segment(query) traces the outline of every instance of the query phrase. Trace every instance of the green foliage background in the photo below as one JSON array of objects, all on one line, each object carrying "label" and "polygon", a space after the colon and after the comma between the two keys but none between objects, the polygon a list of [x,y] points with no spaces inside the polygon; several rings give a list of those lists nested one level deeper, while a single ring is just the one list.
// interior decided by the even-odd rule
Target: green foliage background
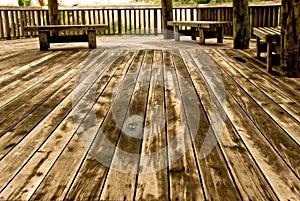
[{"label": "green foliage background", "polygon": [[[220,3],[231,2],[234,0],[173,0],[173,2],[175,5],[178,4],[199,4],[216,3]],[[144,0],[145,3],[147,3],[160,4],[161,2],[161,0]],[[253,2],[270,1],[274,1],[272,0],[249,0],[249,2]]]}]

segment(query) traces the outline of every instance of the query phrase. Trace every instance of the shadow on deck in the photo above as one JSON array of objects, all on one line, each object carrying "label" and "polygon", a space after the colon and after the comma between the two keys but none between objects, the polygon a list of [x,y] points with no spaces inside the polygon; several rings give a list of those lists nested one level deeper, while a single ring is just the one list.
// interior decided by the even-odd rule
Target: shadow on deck
[{"label": "shadow on deck", "polygon": [[300,80],[267,74],[263,63],[256,60],[250,50],[231,50],[231,40],[225,40],[224,44],[215,44],[214,40],[208,40],[208,45],[200,46],[191,41],[175,42],[171,40],[164,41],[159,37],[123,37],[98,37],[98,48],[92,51],[86,48],[86,44],[58,44],[48,51],[38,51],[38,39],[1,41],[0,62],[0,137],[0,200],[48,200],[52,199],[81,200],[258,200],[300,200],[300,145]]}]

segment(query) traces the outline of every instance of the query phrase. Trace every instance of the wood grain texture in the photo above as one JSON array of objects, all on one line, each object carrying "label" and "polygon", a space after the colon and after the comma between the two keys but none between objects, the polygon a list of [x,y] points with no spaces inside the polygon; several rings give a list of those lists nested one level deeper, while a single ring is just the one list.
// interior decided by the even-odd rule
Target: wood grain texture
[{"label": "wood grain texture", "polygon": [[187,123],[182,97],[178,84],[178,79],[175,70],[175,66],[170,52],[166,51],[164,55],[164,66],[165,86],[166,108],[167,137],[168,146],[169,162],[170,164],[169,169],[170,191],[170,200],[203,200],[204,198],[203,190],[195,160],[194,151],[191,146],[191,142],[189,130],[186,123]]},{"label": "wood grain texture", "polygon": [[[293,174],[290,170],[287,164],[292,161],[295,162],[292,166],[297,168],[298,164],[297,159],[297,152],[284,154],[284,157],[288,154],[290,158],[286,164],[286,161],[279,158],[276,152],[270,143],[261,132],[250,119],[252,117],[245,118],[247,111],[249,111],[252,106],[250,97],[245,93],[239,90],[235,90],[240,87],[238,87],[230,76],[226,75],[224,71],[220,69],[220,73],[221,73],[229,92],[232,96],[228,94],[227,99],[228,103],[227,106],[228,115],[239,134],[247,146],[253,156],[275,191],[280,200],[290,200],[297,199],[296,195],[298,190],[298,179],[297,175]],[[241,103],[248,104],[248,110],[244,111],[240,105]],[[211,55],[213,59],[218,59],[217,55]],[[219,64],[222,66],[227,65],[219,61]],[[239,121],[242,116],[244,116],[243,121]],[[253,111],[262,110],[257,108]],[[280,140],[281,143],[284,143],[284,140]],[[294,147],[296,151],[299,148]],[[261,117],[262,115],[254,114]],[[253,114],[248,113],[249,116]],[[276,132],[276,137],[278,134]],[[296,172],[298,171],[296,168]]]},{"label": "wood grain texture", "polygon": [[[218,142],[220,143],[220,147],[223,153],[229,167],[243,199],[253,199],[255,198],[277,200],[276,196],[253,159],[251,155],[245,145],[228,118],[224,112],[227,108],[223,108],[218,101],[211,101],[208,97],[204,97],[201,99],[203,102],[204,108],[208,114],[209,119],[211,122],[213,117],[210,110],[219,111],[220,113],[216,115],[225,115],[224,126],[222,130],[222,134],[218,136]],[[201,54],[193,52],[192,56],[195,61],[200,60],[203,62],[203,56],[201,59]],[[204,65],[200,67],[200,72],[204,73],[211,70],[208,65]],[[208,86],[212,87],[216,87],[218,86],[208,82]],[[214,130],[218,129],[212,124]]]},{"label": "wood grain texture", "polygon": [[[206,52],[197,45],[193,46],[190,41],[167,41],[153,36],[141,37],[121,36],[119,41],[101,40],[101,46],[92,51],[75,45],[71,48],[64,44],[58,44],[59,50],[46,52],[34,51],[36,39],[13,41],[1,41],[0,59],[1,99],[3,103],[0,107],[1,136],[0,141],[0,200],[7,200],[165,200],[299,200],[299,144],[296,139],[299,128],[299,98],[300,80],[283,78],[265,72],[263,64],[252,56],[251,50],[218,49],[230,44],[225,38],[223,45],[203,46]],[[185,18],[184,10],[180,11],[180,18]],[[70,11],[77,19],[78,11]],[[135,11],[136,18],[144,11]],[[209,12],[217,14],[217,10],[213,9]],[[121,157],[128,154],[131,158]]]},{"label": "wood grain texture", "polygon": [[137,175],[137,180],[135,200],[167,200],[169,195],[168,171],[167,166],[168,159],[167,158],[165,120],[165,106],[164,91],[163,54],[161,51],[154,51],[153,59],[151,67],[152,68],[151,75],[151,79],[149,87],[149,92],[145,119],[144,136],[142,145],[141,156],[139,164],[139,170],[142,174]]}]

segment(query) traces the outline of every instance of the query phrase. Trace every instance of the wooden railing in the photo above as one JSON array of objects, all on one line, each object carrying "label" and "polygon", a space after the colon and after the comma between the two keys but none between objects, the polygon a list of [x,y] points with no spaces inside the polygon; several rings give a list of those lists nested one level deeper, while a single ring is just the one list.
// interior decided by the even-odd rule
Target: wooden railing
[{"label": "wooden railing", "polygon": [[[146,5],[146,6],[135,5],[133,6],[106,6],[83,8],[84,7],[68,8],[59,8],[60,14],[61,24],[69,25],[76,24],[96,24],[103,23],[109,25],[109,29],[100,33],[105,35],[126,34],[158,34],[162,32],[161,13],[161,6]],[[0,39],[10,39],[37,36],[37,32],[30,32],[24,31],[24,26],[35,25],[49,25],[49,20],[47,7],[8,7],[0,6]],[[232,21],[232,4],[213,5],[207,5],[194,5],[174,6],[173,12],[174,16],[174,20],[209,20]],[[269,2],[267,3],[257,3],[249,5],[250,28],[262,26],[276,26],[280,25],[280,3]],[[233,36],[232,25],[224,28],[225,35]]]}]

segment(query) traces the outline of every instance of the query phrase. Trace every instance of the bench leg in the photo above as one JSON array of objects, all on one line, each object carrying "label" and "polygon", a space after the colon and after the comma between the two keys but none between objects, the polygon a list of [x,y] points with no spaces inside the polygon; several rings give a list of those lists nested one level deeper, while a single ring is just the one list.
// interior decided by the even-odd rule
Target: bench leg
[{"label": "bench leg", "polygon": [[201,44],[205,44],[205,38],[204,29],[200,28],[198,29],[199,33],[199,43]]},{"label": "bench leg", "polygon": [[223,34],[224,36],[223,31],[223,27],[222,26],[218,26],[217,29],[217,43],[223,43]]},{"label": "bench leg", "polygon": [[96,42],[96,30],[90,30],[86,31],[88,32],[88,39],[89,49],[95,49],[97,45]]},{"label": "bench leg", "polygon": [[174,26],[174,37],[175,41],[180,41],[179,28],[179,26]]},{"label": "bench leg", "polygon": [[193,27],[191,29],[191,34],[192,34],[191,38],[192,40],[196,40],[196,36],[192,35],[194,34],[192,33],[196,31],[196,29],[197,28]]},{"label": "bench leg", "polygon": [[267,45],[267,72],[270,72],[268,73],[272,72],[272,42],[268,42]]},{"label": "bench leg", "polygon": [[257,58],[260,58],[261,49],[260,42],[260,38],[258,37],[256,37],[256,48]]},{"label": "bench leg", "polygon": [[48,31],[40,31],[39,34],[39,40],[40,46],[40,50],[48,50],[49,46],[50,48],[49,40],[50,32]]}]

